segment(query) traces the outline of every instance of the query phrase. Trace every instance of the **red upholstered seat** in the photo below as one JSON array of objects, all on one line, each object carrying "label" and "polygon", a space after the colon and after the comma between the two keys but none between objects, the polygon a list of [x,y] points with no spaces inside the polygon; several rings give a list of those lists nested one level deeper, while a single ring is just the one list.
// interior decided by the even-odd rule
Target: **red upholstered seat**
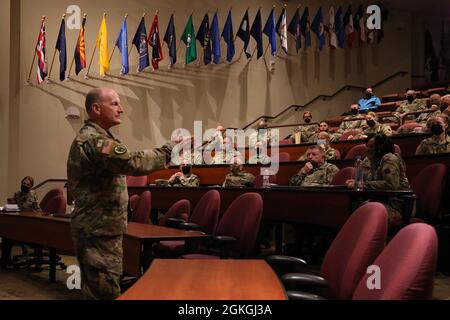
[{"label": "red upholstered seat", "polygon": [[[147,185],[147,176],[127,176],[126,180],[127,184],[127,186],[131,187],[134,186],[143,186]],[[141,190],[129,190],[129,196],[131,196],[135,194],[140,194],[145,190],[139,191]]]},{"label": "red upholstered seat", "polygon": [[[257,175],[254,180],[253,183],[253,184],[255,188],[259,188],[262,187],[263,183],[263,176],[261,175]],[[276,175],[269,175],[269,182],[272,184],[276,184],[277,180]]]},{"label": "red upholstered seat", "polygon": [[136,211],[139,201],[140,198],[139,195],[135,194],[131,196],[130,195],[129,200],[131,211],[132,212]]},{"label": "red upholstered seat", "polygon": [[289,162],[290,160],[290,154],[287,152],[280,152],[279,155],[279,162]]},{"label": "red upholstered seat", "polygon": [[165,225],[166,221],[171,218],[181,219],[187,222],[189,217],[191,204],[189,200],[183,199],[174,203],[165,214],[159,221],[159,225]]},{"label": "red upholstered seat", "polygon": [[397,130],[397,134],[401,133],[405,133],[414,131],[415,128],[420,128],[424,127],[420,124],[416,122],[409,122],[400,126]]},{"label": "red upholstered seat", "polygon": [[132,216],[131,221],[139,223],[148,224],[150,219],[151,203],[151,192],[147,190],[147,191],[142,192],[140,196],[138,196],[139,200],[136,207],[132,212]]},{"label": "red upholstered seat", "polygon": [[355,171],[356,171],[354,167],[347,167],[339,170],[334,177],[331,183],[331,185],[345,185],[345,182],[349,179],[353,179],[355,175]]},{"label": "red upholstered seat", "polygon": [[[263,211],[263,198],[257,193],[245,193],[236,198],[227,209],[220,221],[216,231],[215,236],[221,236],[232,237],[236,239],[231,245],[229,250],[232,257],[244,257],[250,254],[255,249],[257,233],[258,233]],[[191,259],[205,258],[206,259],[217,259],[217,255],[209,255],[190,254],[182,256],[182,258]]]},{"label": "red upholstered seat", "polygon": [[282,145],[288,145],[293,144],[292,140],[288,139],[283,139],[285,140],[280,140],[279,143],[280,147]]},{"label": "red upholstered seat", "polygon": [[48,201],[52,198],[56,196],[64,195],[64,193],[63,189],[59,188],[54,188],[56,189],[52,189],[46,193],[42,200],[40,202],[39,207],[40,207],[42,211],[43,209],[47,204]]},{"label": "red upholstered seat", "polygon": [[364,144],[360,144],[351,148],[347,153],[345,157],[345,159],[356,159],[358,155],[359,156],[360,156],[362,160],[366,155],[367,150],[367,146]]},{"label": "red upholstered seat", "polygon": [[368,279],[372,274],[365,274],[359,283],[353,295],[353,299],[358,300],[400,300],[431,299],[432,297],[437,258],[438,240],[434,228],[426,224],[420,223],[415,223],[407,226],[399,231],[373,263],[373,265],[378,267],[381,273],[380,280],[380,289],[376,290],[370,290],[367,285]]},{"label": "red upholstered seat", "polygon": [[361,133],[361,130],[353,129],[355,130],[348,130],[346,131],[340,136],[339,141],[347,141],[350,136],[356,137],[357,135]]},{"label": "red upholstered seat", "polygon": [[41,209],[43,212],[60,215],[64,215],[66,212],[66,207],[67,203],[66,198],[62,195],[58,195],[49,199]]}]

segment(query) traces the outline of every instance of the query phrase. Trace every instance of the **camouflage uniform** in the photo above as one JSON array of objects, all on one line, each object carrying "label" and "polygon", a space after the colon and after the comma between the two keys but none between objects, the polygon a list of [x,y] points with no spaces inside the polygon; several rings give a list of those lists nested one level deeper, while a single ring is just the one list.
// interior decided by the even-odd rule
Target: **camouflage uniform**
[{"label": "camouflage uniform", "polygon": [[190,164],[195,165],[201,165],[202,163],[202,154],[200,151],[196,151],[192,152],[193,151],[189,151],[187,152],[181,156],[180,156],[179,152],[177,152],[172,156],[172,160],[171,162],[172,164],[177,166],[181,163],[181,159],[187,159]]},{"label": "camouflage uniform", "polygon": [[190,173],[192,174],[184,175],[181,178],[179,175],[175,174],[171,176],[168,182],[170,186],[179,187],[198,187],[199,185],[199,179],[197,175]]},{"label": "camouflage uniform", "polygon": [[[400,156],[390,153],[384,155],[379,162],[375,163],[366,157],[363,161],[364,179],[364,187],[368,189],[377,190],[396,191],[411,190],[406,174],[406,167],[404,161]],[[391,197],[384,204],[388,212],[388,217],[389,223],[396,222],[401,220],[402,202],[395,197]]]},{"label": "camouflage uniform", "polygon": [[310,125],[304,124],[306,125],[299,126],[295,128],[294,133],[300,133],[301,143],[312,143],[314,138],[314,136],[319,130],[319,126],[316,124]]},{"label": "camouflage uniform", "polygon": [[120,295],[119,278],[122,273],[122,235],[126,231],[127,217],[128,195],[125,175],[145,175],[162,168],[170,161],[170,156],[173,145],[168,144],[159,149],[131,152],[109,132],[90,120],[87,120],[72,143],[68,157],[67,168],[69,191],[75,201],[75,207],[72,213],[71,223],[72,235],[81,271],[84,298],[107,299],[113,299]]},{"label": "camouflage uniform", "polygon": [[[423,100],[419,99],[415,99],[411,104],[407,100],[400,104],[400,106],[396,109],[395,113],[395,115],[398,119],[402,115],[406,113],[411,112],[423,111],[427,110],[426,104]],[[416,116],[410,115],[412,116],[408,116],[403,120],[414,120]]]},{"label": "camouflage uniform", "polygon": [[[342,134],[334,133],[327,132],[330,138],[330,142],[338,142],[341,135]],[[308,142],[309,143],[317,143],[318,139],[319,132],[315,133],[311,136]]]},{"label": "camouflage uniform", "polygon": [[223,187],[242,187],[252,185],[255,178],[256,177],[252,174],[244,171],[241,171],[237,173],[236,174],[231,172],[232,173],[227,174],[227,175],[223,184]]},{"label": "camouflage uniform", "polygon": [[[366,123],[364,119],[359,119],[361,120],[349,121],[344,121],[340,124],[338,132],[341,133],[343,133],[348,130],[361,129]],[[355,115],[351,115],[344,118],[344,120],[348,120],[356,118],[360,118],[363,116],[359,114]]]},{"label": "camouflage uniform", "polygon": [[38,200],[36,194],[34,190],[30,190],[29,192],[24,193],[21,191],[17,191],[14,195],[14,200],[16,204],[17,204],[21,211],[39,211],[42,209],[39,207]]},{"label": "camouflage uniform", "polygon": [[227,152],[225,151],[227,150],[216,150],[213,158],[210,164],[229,164],[232,158],[234,157],[238,157],[243,161],[245,160],[244,159],[240,151],[236,150],[231,150]]},{"label": "camouflage uniform", "polygon": [[[264,134],[256,132],[249,136],[249,153],[250,151],[248,163],[254,164],[261,163],[265,164],[270,163],[271,159],[267,154],[268,152],[268,148],[270,148],[271,144],[275,144],[279,142],[274,139],[270,134],[269,130]],[[260,142],[263,144],[263,148],[257,148],[255,147],[258,142]]]},{"label": "camouflage uniform", "polygon": [[[333,160],[337,160],[338,158],[338,151],[335,149],[331,147],[329,147],[325,149],[325,159],[326,161]],[[307,161],[307,153],[305,152],[301,157],[296,160],[298,161]]]},{"label": "camouflage uniform", "polygon": [[367,128],[363,130],[363,134],[367,136],[370,134],[375,134],[373,135],[380,134],[384,134],[388,136],[390,136],[393,134],[392,129],[390,126],[378,123],[373,127],[367,127]]},{"label": "camouflage uniform", "polygon": [[306,187],[321,186],[326,186],[330,184],[334,176],[339,170],[335,165],[330,163],[324,162],[320,167],[312,169],[308,174],[305,174],[300,172],[295,175],[291,178],[289,183],[290,185]]},{"label": "camouflage uniform", "polygon": [[432,136],[429,138],[423,140],[419,145],[416,151],[416,155],[427,154],[448,153],[450,152],[450,136],[446,135],[445,139],[444,141],[440,141],[438,137],[439,136]]},{"label": "camouflage uniform", "polygon": [[426,125],[428,120],[433,117],[435,117],[441,115],[441,111],[439,110],[435,110],[437,111],[426,113],[422,113],[416,118],[416,122],[422,124]]}]

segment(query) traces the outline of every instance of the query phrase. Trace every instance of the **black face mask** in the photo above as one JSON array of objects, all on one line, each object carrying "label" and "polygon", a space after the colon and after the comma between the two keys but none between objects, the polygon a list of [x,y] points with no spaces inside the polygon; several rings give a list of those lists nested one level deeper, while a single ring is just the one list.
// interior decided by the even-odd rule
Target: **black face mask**
[{"label": "black face mask", "polygon": [[448,105],[447,105],[443,103],[442,102],[440,108],[441,112],[442,112],[448,108]]},{"label": "black face mask", "polygon": [[181,170],[183,174],[189,174],[191,170],[192,169],[188,166],[182,166]]},{"label": "black face mask", "polygon": [[30,190],[31,189],[27,186],[22,185],[21,188],[21,192],[24,193],[28,193]]},{"label": "black face mask", "polygon": [[414,97],[412,96],[408,96],[407,99],[408,102],[411,103],[414,101]]},{"label": "black face mask", "polygon": [[432,133],[432,134],[437,136],[438,135],[442,134],[444,131],[443,127],[441,126],[443,125],[437,124],[432,124],[430,128],[430,130]]},{"label": "black face mask", "polygon": [[373,120],[368,120],[366,121],[369,127],[371,127],[371,128],[375,126],[375,121]]},{"label": "black face mask", "polygon": [[370,93],[366,93],[366,99],[370,99],[372,96],[372,94]]},{"label": "black face mask", "polygon": [[311,118],[305,118],[304,121],[306,123],[310,123],[311,122]]},{"label": "black face mask", "polygon": [[351,109],[351,113],[354,115],[358,114],[358,109]]}]

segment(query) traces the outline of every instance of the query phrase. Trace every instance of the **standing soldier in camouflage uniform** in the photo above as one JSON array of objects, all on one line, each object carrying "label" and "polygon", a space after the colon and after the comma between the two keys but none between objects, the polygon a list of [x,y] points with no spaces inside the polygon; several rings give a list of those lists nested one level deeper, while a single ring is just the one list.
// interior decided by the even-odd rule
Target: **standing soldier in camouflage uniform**
[{"label": "standing soldier in camouflage uniform", "polygon": [[39,206],[37,197],[35,191],[30,189],[34,186],[34,180],[31,176],[27,176],[22,179],[21,184],[21,190],[15,193],[12,199],[8,199],[7,203],[13,204],[17,204],[21,211],[40,211],[41,209]]},{"label": "standing soldier in camouflage uniform", "polygon": [[334,176],[339,170],[334,164],[327,163],[325,160],[325,154],[324,149],[316,145],[308,148],[307,153],[308,162],[305,165],[299,172],[290,179],[290,185],[297,186],[307,187],[320,186],[326,186],[330,184]]},{"label": "standing soldier in camouflage uniform", "polygon": [[[398,191],[404,191],[411,190],[406,174],[406,167],[404,162],[400,156],[395,153],[394,145],[390,137],[383,134],[378,134],[369,140],[367,144],[367,155],[363,162],[364,176],[364,188],[375,190]],[[388,220],[390,225],[398,225],[401,221],[402,201],[392,195],[384,204],[388,212]],[[350,179],[345,182],[349,188],[354,188],[355,183],[355,179]]]},{"label": "standing soldier in camouflage uniform", "polygon": [[441,113],[440,106],[441,108],[441,98],[439,94],[432,94],[430,97],[430,108],[427,110],[434,111],[432,112],[422,113],[418,115],[417,119],[416,117],[416,122],[425,125],[427,124],[427,121],[433,117],[439,116]]},{"label": "standing soldier in camouflage uniform", "polygon": [[363,125],[365,124],[364,115],[360,114],[359,111],[359,105],[357,104],[352,104],[350,110],[352,115],[346,117],[342,120],[349,120],[359,118],[358,120],[352,121],[342,121],[339,127],[338,133],[343,134],[345,131],[357,129],[362,129]]},{"label": "standing soldier in camouflage uniform", "polygon": [[446,132],[448,128],[449,121],[449,117],[443,114],[439,115],[441,116],[431,118],[428,123],[429,128],[433,135],[429,138],[423,140],[418,147],[416,151],[416,155],[446,153],[450,152],[450,138]]},{"label": "standing soldier in camouflage uniform", "polygon": [[230,173],[226,177],[223,184],[223,187],[249,187],[253,186],[253,182],[256,176],[248,172],[242,171],[243,166],[242,161],[239,157],[234,157],[230,163]]},{"label": "standing soldier in camouflage uniform", "polygon": [[305,125],[298,126],[294,131],[294,136],[290,138],[292,139],[295,144],[295,135],[298,134],[300,135],[300,142],[298,143],[311,143],[314,136],[319,130],[319,126],[316,124],[310,124],[312,120],[312,113],[308,111],[307,111],[303,113],[303,120],[305,124]]},{"label": "standing soldier in camouflage uniform", "polygon": [[[416,98],[416,94],[414,90],[408,90],[405,95],[405,96],[407,100],[401,103],[399,107],[395,110],[395,115],[400,118],[404,118],[406,113],[410,112],[423,111],[427,109],[424,101]],[[415,119],[415,116],[408,116],[408,119]]]},{"label": "standing soldier in camouflage uniform", "polygon": [[[339,151],[335,149],[330,146],[330,135],[326,132],[320,132],[318,135],[317,145],[323,148],[323,149],[325,153],[325,160],[327,161],[340,159],[340,155]],[[306,161],[307,159],[307,152],[306,152],[296,161]]]},{"label": "standing soldier in camouflage uniform", "polygon": [[85,105],[89,118],[79,132],[71,145],[67,165],[68,183],[69,191],[75,201],[75,206],[71,220],[72,237],[74,242],[77,258],[80,265],[84,297],[94,299],[114,299],[120,295],[119,279],[122,273],[122,240],[127,224],[127,217],[128,195],[125,175],[146,175],[153,171],[164,168],[169,163],[173,144],[166,144],[162,148],[132,152],[108,131],[112,127],[121,123],[120,117],[123,110],[118,94],[113,90],[105,88],[96,88],[87,93]]},{"label": "standing soldier in camouflage uniform", "polygon": [[171,176],[168,182],[170,186],[179,187],[198,187],[199,185],[199,180],[198,176],[192,173],[192,168],[189,162],[189,161],[184,160],[180,166],[180,172],[178,172]]}]

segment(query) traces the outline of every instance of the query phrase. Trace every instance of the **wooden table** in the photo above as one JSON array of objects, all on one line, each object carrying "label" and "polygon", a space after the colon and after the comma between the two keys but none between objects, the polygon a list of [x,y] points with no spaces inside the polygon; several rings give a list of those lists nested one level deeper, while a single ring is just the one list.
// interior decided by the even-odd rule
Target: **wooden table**
[{"label": "wooden table", "polygon": [[285,292],[282,285],[277,276],[266,262],[262,260],[223,260],[155,259],[150,268],[136,283],[121,296],[118,300],[286,300]]}]

